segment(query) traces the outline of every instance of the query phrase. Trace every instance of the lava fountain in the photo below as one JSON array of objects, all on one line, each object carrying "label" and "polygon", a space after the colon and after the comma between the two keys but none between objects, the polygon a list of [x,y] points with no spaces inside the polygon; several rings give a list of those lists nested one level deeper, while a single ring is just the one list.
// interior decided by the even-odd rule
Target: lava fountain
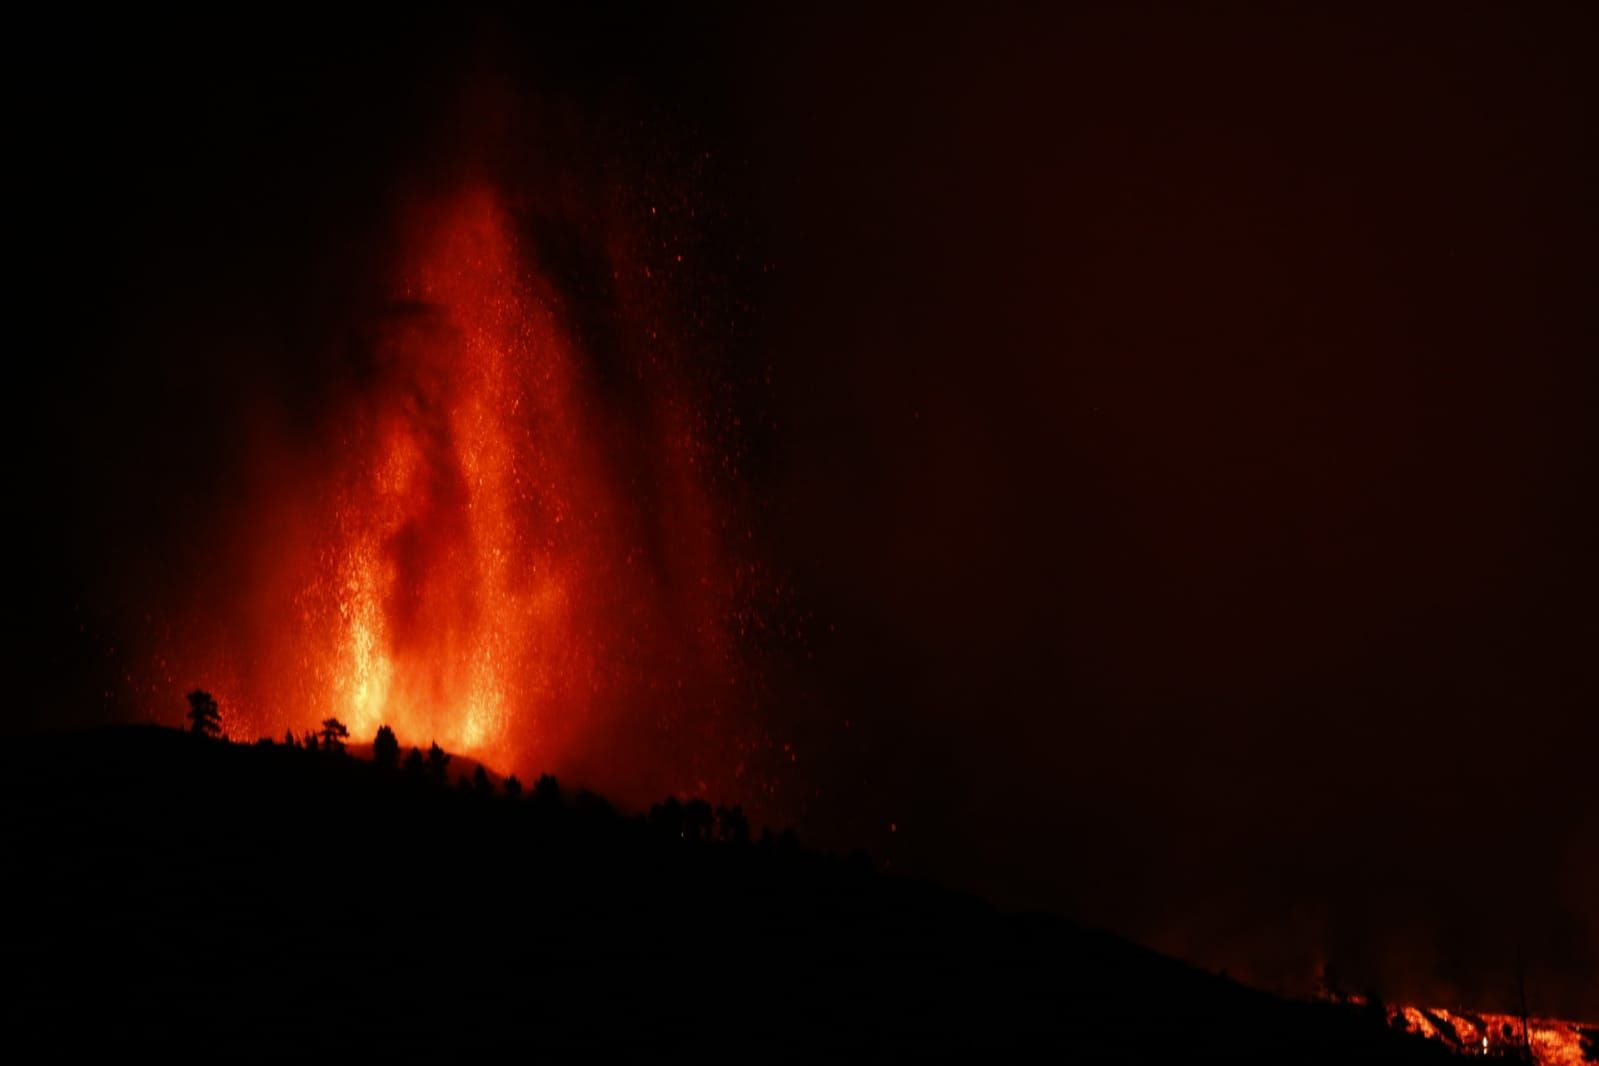
[{"label": "lava fountain", "polygon": [[390,299],[341,373],[344,382],[310,449],[266,448],[268,475],[230,504],[228,586],[199,574],[197,602],[156,643],[157,678],[147,693],[177,707],[179,690],[197,684],[217,694],[234,737],[303,732],[332,714],[363,741],[387,723],[406,745],[436,742],[507,770],[572,769],[619,790],[745,792],[734,785],[756,745],[726,714],[744,700],[744,667],[733,636],[749,569],[729,555],[728,519],[710,477],[718,465],[705,418],[670,361],[633,353],[625,360],[626,402],[616,400],[617,384],[588,365],[515,215],[494,188],[478,187],[409,211]]}]

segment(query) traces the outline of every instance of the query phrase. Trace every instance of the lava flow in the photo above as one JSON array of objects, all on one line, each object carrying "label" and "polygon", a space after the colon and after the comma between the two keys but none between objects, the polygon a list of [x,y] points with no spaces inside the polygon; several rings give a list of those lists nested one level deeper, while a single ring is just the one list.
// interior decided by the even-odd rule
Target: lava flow
[{"label": "lava flow", "polygon": [[718,790],[729,796],[746,767],[747,737],[721,720],[740,701],[741,659],[731,637],[744,568],[727,551],[725,510],[712,483],[707,422],[669,360],[624,351],[621,368],[594,369],[512,211],[493,190],[481,187],[413,212],[391,300],[342,374],[332,413],[291,459],[270,453],[264,492],[247,482],[231,518],[238,528],[227,587],[202,575],[203,595],[157,651],[160,680],[148,691],[177,708],[177,691],[196,684],[217,694],[234,737],[303,732],[330,715],[345,721],[358,741],[388,723],[406,745],[436,742],[506,770],[568,769],[622,792]]},{"label": "lava flow", "polygon": [[1461,1055],[1528,1061],[1544,1066],[1575,1066],[1592,1060],[1584,1049],[1584,1042],[1599,1048],[1599,1028],[1551,1018],[1524,1018],[1509,1014],[1476,1013],[1410,1006],[1387,1008],[1390,1025],[1440,1042]]}]

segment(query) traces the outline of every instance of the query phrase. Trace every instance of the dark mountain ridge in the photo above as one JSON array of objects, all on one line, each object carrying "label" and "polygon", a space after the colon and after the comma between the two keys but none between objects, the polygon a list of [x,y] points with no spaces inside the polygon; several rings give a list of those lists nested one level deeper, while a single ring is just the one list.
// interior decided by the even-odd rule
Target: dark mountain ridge
[{"label": "dark mountain ridge", "polygon": [[45,1054],[74,1059],[94,1044],[201,1050],[224,1059],[349,1057],[454,1058],[492,1050],[563,1062],[605,1056],[656,1061],[1054,1058],[1095,1062],[1426,1062],[1441,1058],[1439,1046],[1389,1031],[1379,1011],[1283,1001],[1051,916],[1003,913],[972,897],[872,871],[869,862],[810,854],[785,835],[747,843],[714,839],[678,809],[625,817],[596,796],[491,795],[328,752],[217,742],[157,727],[120,727],[7,741],[4,824],[11,882],[21,890],[11,909],[15,1031]]}]

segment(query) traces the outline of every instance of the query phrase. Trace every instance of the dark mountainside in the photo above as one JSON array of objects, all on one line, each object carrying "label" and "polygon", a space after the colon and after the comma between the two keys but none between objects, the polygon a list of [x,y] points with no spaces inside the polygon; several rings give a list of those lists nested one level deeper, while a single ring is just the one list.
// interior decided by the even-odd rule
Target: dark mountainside
[{"label": "dark mountainside", "polygon": [[1002,913],[973,898],[870,871],[865,861],[815,856],[783,836],[750,843],[693,839],[678,811],[626,818],[590,795],[555,798],[531,788],[514,800],[406,772],[346,757],[283,747],[230,744],[154,727],[120,727],[7,741],[4,810],[11,901],[11,1038],[70,1059],[93,1045],[205,1049],[214,1060],[395,1056],[449,1060],[491,1050],[557,1061],[611,1057],[678,1060],[1003,1059],[1140,1062],[1432,1062],[1448,1057],[1435,1045],[1385,1030],[1379,1012],[1280,1000],[1050,917]]}]

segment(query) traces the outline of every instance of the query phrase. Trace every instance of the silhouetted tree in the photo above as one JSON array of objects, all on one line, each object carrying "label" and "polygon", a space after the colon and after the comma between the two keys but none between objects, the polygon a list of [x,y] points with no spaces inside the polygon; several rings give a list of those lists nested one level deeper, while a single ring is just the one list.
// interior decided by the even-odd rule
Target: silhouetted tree
[{"label": "silhouetted tree", "polygon": [[716,813],[718,836],[722,841],[739,845],[747,845],[750,840],[750,826],[741,806],[736,805],[730,808],[723,806],[717,806]]},{"label": "silhouetted tree", "polygon": [[479,794],[485,796],[492,796],[495,791],[494,787],[484,767],[480,764],[475,768],[472,778],[472,787]]},{"label": "silhouetted tree", "polygon": [[373,754],[374,762],[381,770],[392,771],[398,765],[399,753],[399,744],[391,728],[383,724],[377,731],[373,745]]},{"label": "silhouetted tree", "polygon": [[407,777],[420,779],[426,771],[426,762],[421,752],[417,747],[413,746],[404,763],[404,771]]},{"label": "silhouetted tree", "polygon": [[217,701],[206,691],[197,689],[188,694],[187,699],[190,705],[190,709],[186,716],[192,722],[191,733],[209,737],[219,736],[221,732],[221,719]]},{"label": "silhouetted tree", "polygon": [[561,800],[560,788],[556,777],[546,773],[540,776],[535,784],[533,792],[533,800],[541,806],[550,808],[559,807]]},{"label": "silhouetted tree", "polygon": [[304,746],[306,750],[315,750],[319,747],[318,738],[318,734],[314,731],[308,731],[305,736]]},{"label": "silhouetted tree", "polygon": [[504,790],[508,798],[512,800],[516,800],[520,798],[522,791],[522,785],[519,779],[514,774],[507,777],[503,782]]},{"label": "silhouetted tree", "polygon": [[348,738],[349,734],[348,728],[336,718],[332,717],[324,720],[322,724],[321,736],[323,750],[343,752],[344,748],[344,740]]},{"label": "silhouetted tree", "polygon": [[290,748],[298,748],[300,745],[292,730],[286,730],[284,738],[284,745]]},{"label": "silhouetted tree", "polygon": [[429,774],[438,784],[442,785],[447,782],[447,768],[452,756],[445,752],[435,741],[431,745],[427,755],[427,767]]}]

